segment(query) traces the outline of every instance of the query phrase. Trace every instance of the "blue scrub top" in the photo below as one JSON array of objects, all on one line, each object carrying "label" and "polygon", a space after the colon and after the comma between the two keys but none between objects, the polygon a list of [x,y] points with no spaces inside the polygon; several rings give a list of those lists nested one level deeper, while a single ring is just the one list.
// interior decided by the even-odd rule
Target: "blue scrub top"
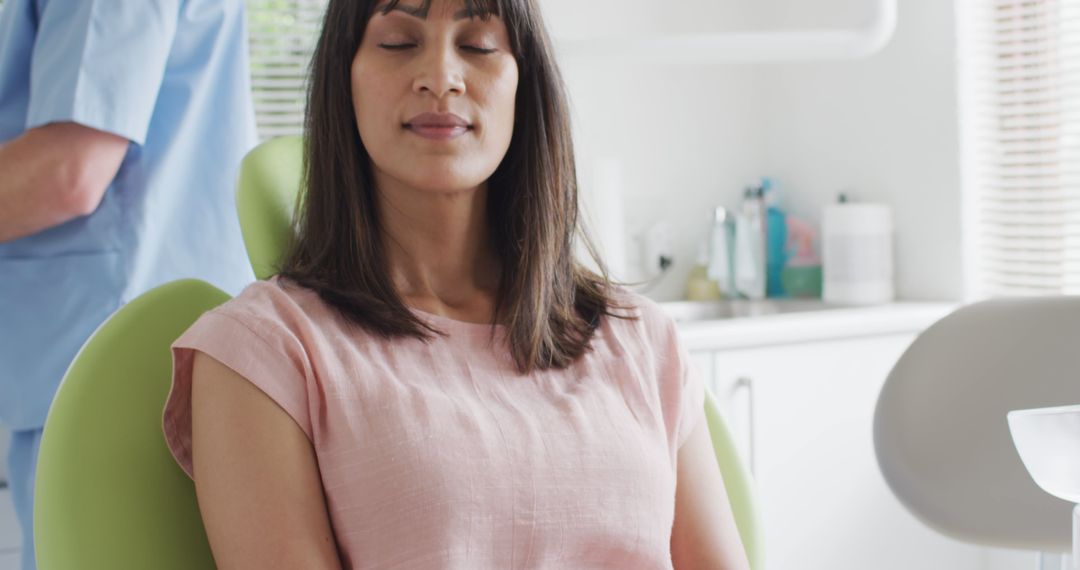
[{"label": "blue scrub top", "polygon": [[254,279],[241,239],[234,200],[235,179],[241,158],[257,142],[251,98],[243,0],[5,0],[0,17],[0,144],[31,128],[67,120],[127,138],[131,143],[117,175],[93,214],[15,241],[0,244],[0,420],[15,430],[41,427],[58,384],[80,346],[114,310],[150,288],[178,278],[199,277],[234,295]]}]

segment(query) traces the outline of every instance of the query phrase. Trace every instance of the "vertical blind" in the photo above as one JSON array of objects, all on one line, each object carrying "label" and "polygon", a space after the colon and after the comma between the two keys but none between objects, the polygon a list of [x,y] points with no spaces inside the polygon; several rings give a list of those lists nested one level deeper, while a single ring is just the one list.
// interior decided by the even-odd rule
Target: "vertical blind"
[{"label": "vertical blind", "polygon": [[969,297],[1080,294],[1080,0],[969,0],[961,14],[961,89],[964,159],[967,274]]},{"label": "vertical blind", "polygon": [[247,9],[253,97],[259,134],[262,139],[278,136],[301,134],[302,128],[308,67],[319,31],[327,0],[245,0]]}]

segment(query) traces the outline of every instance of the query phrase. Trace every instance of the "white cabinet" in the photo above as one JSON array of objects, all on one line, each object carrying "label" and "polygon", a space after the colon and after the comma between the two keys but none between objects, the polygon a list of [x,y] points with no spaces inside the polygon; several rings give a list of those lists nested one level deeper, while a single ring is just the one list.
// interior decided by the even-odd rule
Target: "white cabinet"
[{"label": "white cabinet", "polygon": [[872,439],[872,421],[878,393],[891,368],[914,339],[915,333],[901,334],[718,351],[696,351],[693,358],[725,407],[747,458],[752,443],[755,475],[763,512],[767,569],[772,570],[939,570],[983,570],[989,567],[993,552],[947,539],[926,527],[907,512],[889,490],[877,466]]}]

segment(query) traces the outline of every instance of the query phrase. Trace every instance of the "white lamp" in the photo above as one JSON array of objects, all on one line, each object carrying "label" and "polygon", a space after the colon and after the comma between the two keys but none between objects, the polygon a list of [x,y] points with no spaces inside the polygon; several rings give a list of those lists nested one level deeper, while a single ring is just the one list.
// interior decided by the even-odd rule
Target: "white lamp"
[{"label": "white lamp", "polygon": [[1038,486],[1049,494],[1074,504],[1073,523],[1072,570],[1080,570],[1080,405],[1044,408],[1011,411],[1007,415],[1011,435],[1024,465]]}]

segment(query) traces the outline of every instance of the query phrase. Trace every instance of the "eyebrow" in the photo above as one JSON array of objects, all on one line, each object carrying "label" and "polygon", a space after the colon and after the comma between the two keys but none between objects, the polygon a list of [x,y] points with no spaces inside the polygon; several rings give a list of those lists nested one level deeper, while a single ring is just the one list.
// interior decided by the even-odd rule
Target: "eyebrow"
[{"label": "eyebrow", "polygon": [[[417,18],[426,20],[427,16],[427,10],[423,7],[416,7],[397,3],[392,10],[386,9],[390,2],[383,2],[374,8],[374,12],[379,12],[388,13],[389,11],[400,11],[404,13]],[[469,18],[478,12],[467,7],[454,14],[453,18],[455,21]]]}]

